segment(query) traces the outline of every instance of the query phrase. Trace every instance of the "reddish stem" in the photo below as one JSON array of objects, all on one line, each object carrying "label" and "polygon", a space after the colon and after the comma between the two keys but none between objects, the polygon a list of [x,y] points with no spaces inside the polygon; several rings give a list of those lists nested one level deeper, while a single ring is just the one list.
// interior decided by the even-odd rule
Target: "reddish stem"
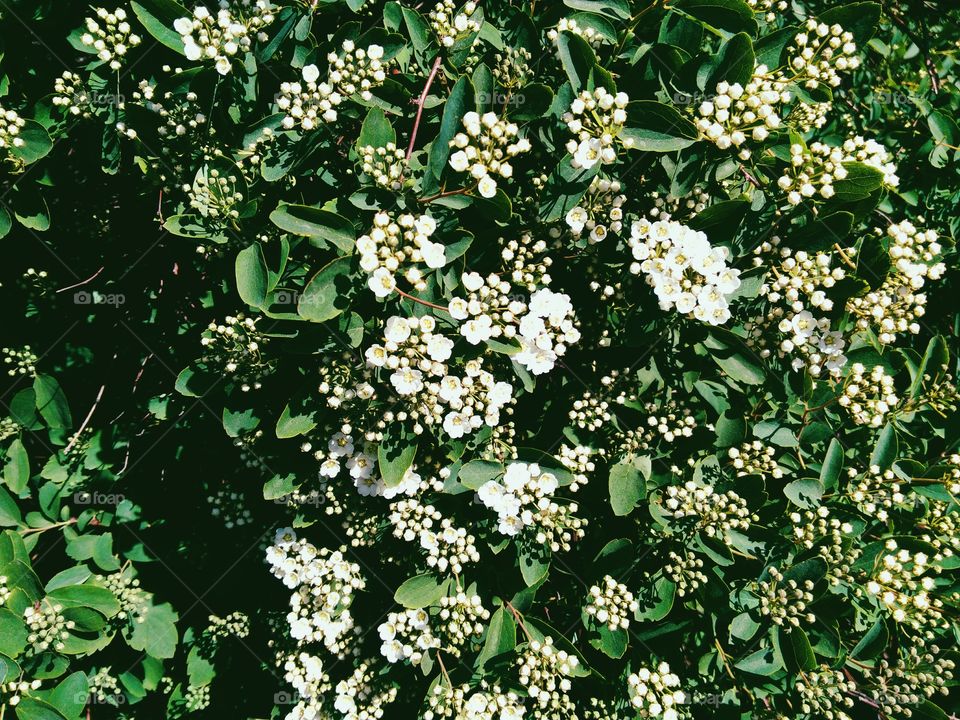
[{"label": "reddish stem", "polygon": [[441,310],[445,312],[449,312],[448,308],[440,305],[435,304],[412,295],[403,291],[398,288],[394,288],[397,293],[402,296],[413,301],[435,309]]},{"label": "reddish stem", "polygon": [[418,107],[413,128],[412,133],[406,155],[406,160],[409,160],[413,151],[421,119],[424,103],[430,88],[439,68],[442,58],[438,55],[434,62],[432,68],[422,92],[416,103]]}]

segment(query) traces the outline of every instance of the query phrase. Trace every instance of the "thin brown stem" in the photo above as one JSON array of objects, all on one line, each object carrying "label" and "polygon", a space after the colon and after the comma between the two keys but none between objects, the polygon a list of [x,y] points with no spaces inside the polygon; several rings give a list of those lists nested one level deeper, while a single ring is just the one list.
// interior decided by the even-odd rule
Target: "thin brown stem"
[{"label": "thin brown stem", "polygon": [[446,312],[449,312],[448,308],[440,305],[435,304],[412,295],[403,291],[398,288],[394,288],[398,294],[408,299],[423,305]]},{"label": "thin brown stem", "polygon": [[439,69],[442,59],[439,54],[435,60],[425,85],[421,94],[416,102],[417,106],[417,111],[409,145],[406,154],[406,161],[410,159],[414,148],[423,110],[423,106],[431,86]]},{"label": "thin brown stem", "polygon": [[515,619],[518,625],[524,633],[527,638],[528,642],[534,642],[534,639],[524,623],[521,615],[508,600],[504,600],[504,606],[508,608],[514,616]]},{"label": "thin brown stem", "polygon": [[85,280],[79,282],[69,286],[56,290],[55,293],[61,293],[84,285],[92,281],[102,273],[106,266],[101,266],[94,274]]},{"label": "thin brown stem", "polygon": [[417,202],[424,203],[432,202],[437,199],[453,196],[465,194],[469,192],[469,188],[457,188],[459,189],[448,191],[443,191],[431,196],[424,198],[419,198]]}]

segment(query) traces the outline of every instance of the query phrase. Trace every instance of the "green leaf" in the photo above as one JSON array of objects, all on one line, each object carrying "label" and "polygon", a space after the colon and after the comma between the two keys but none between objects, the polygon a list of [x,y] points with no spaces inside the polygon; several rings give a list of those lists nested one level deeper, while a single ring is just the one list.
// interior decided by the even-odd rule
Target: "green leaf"
[{"label": "green leaf", "polygon": [[745,85],[750,81],[756,65],[756,61],[751,37],[744,33],[738,33],[729,39],[722,47],[716,59],[716,64],[705,89],[709,92],[713,91],[718,84],[725,81],[731,84],[738,83]]},{"label": "green leaf", "polygon": [[65,720],[65,717],[53,706],[46,702],[30,696],[25,696],[21,700],[15,707],[15,713],[18,720]]},{"label": "green leaf", "polygon": [[840,202],[854,202],[868,198],[870,194],[882,187],[884,175],[878,170],[862,163],[848,162],[842,164],[847,173],[844,179],[835,181],[834,186],[835,192],[833,199]]},{"label": "green leaf", "polygon": [[807,636],[803,629],[796,627],[789,629],[778,627],[774,637],[778,649],[787,670],[794,673],[801,671],[813,671],[817,666],[816,658]]},{"label": "green leaf", "polygon": [[597,637],[590,639],[590,644],[594,647],[602,652],[609,657],[615,659],[619,659],[625,654],[628,644],[628,635],[626,631],[621,629],[612,630],[605,624],[596,623],[596,629]]},{"label": "green leaf", "polygon": [[[462,126],[462,117],[474,106],[474,93],[472,85],[468,77],[464,74],[455,83],[445,104],[440,127],[437,136],[431,144],[428,159],[428,166],[436,184],[438,184],[446,166],[450,153],[449,143]],[[423,190],[428,193],[427,188]]]},{"label": "green leaf", "polygon": [[563,157],[548,178],[544,186],[540,208],[540,217],[545,222],[552,222],[558,220],[566,215],[568,211],[577,206],[580,200],[589,187],[594,177],[599,173],[600,162],[588,169],[574,168],[571,161],[572,157],[568,154]]},{"label": "green leaf", "polygon": [[728,331],[717,328],[710,328],[708,337],[704,342],[705,347],[711,351],[710,356],[716,363],[729,377],[738,382],[750,385],[761,385],[766,377],[765,368],[762,361],[746,344],[740,337]]},{"label": "green leaf", "polygon": [[631,16],[631,9],[628,0],[563,0],[564,5],[571,8],[604,15],[621,20],[628,20]]},{"label": "green leaf", "polygon": [[734,664],[735,668],[757,675],[769,677],[773,675],[782,668],[782,662],[775,654],[772,648],[762,648],[747,656]]},{"label": "green leaf", "polygon": [[501,463],[497,462],[482,460],[472,460],[461,467],[456,477],[460,483],[471,490],[477,490],[488,482],[496,479],[504,473],[504,467]]},{"label": "green leaf", "polygon": [[18,438],[13,440],[7,449],[6,460],[3,471],[4,481],[13,493],[20,494],[28,485],[30,474],[29,459],[22,441]]},{"label": "green leaf", "polygon": [[518,559],[521,575],[527,587],[531,587],[542,581],[548,574],[550,566],[549,552],[539,547],[534,547],[524,544],[518,548]]},{"label": "green leaf", "polygon": [[342,257],[334,260],[325,266],[309,280],[300,297],[297,306],[297,312],[303,318],[312,322],[326,322],[340,315],[348,306],[348,295],[353,287],[351,267],[352,262],[350,257]]},{"label": "green leaf", "polygon": [[691,219],[688,224],[691,228],[705,233],[712,244],[725,243],[732,241],[736,236],[750,207],[750,203],[742,199],[735,199],[718,202],[708,207]]},{"label": "green leaf", "polygon": [[711,27],[734,33],[743,31],[754,34],[757,30],[757,24],[754,17],[752,8],[742,0],[678,0],[671,6],[682,11]]},{"label": "green leaf", "polygon": [[399,604],[409,609],[419,609],[432,605],[445,595],[450,581],[442,580],[431,574],[423,574],[410,578],[402,583],[395,593],[394,600]]},{"label": "green leaf", "polygon": [[560,33],[557,39],[557,50],[561,63],[575,94],[579,94],[583,89],[589,89],[589,79],[590,73],[596,63],[596,55],[586,40],[579,36],[566,31]]},{"label": "green leaf", "polygon": [[898,453],[898,440],[897,433],[892,423],[887,423],[880,433],[875,447],[871,456],[870,464],[878,466],[882,470],[888,469],[896,458]]},{"label": "green leaf", "polygon": [[834,436],[831,440],[826,452],[826,456],[822,465],[819,477],[820,486],[826,491],[830,492],[836,489],[843,466],[844,456],[843,448],[838,439]]},{"label": "green leaf", "polygon": [[179,33],[174,30],[174,22],[179,18],[183,17],[192,18],[192,13],[174,0],[132,0],[131,5],[132,10],[149,34],[166,47],[182,55],[184,54],[184,45]]},{"label": "green leaf", "polygon": [[0,653],[12,658],[18,656],[26,646],[28,634],[27,627],[21,618],[6,607],[0,607]]},{"label": "green leaf", "polygon": [[477,657],[475,663],[478,670],[483,671],[487,662],[501,655],[512,652],[516,646],[517,636],[517,627],[512,613],[502,606],[493,613],[486,631],[483,647]]},{"label": "green leaf", "polygon": [[89,685],[85,672],[77,671],[63,679],[47,697],[48,702],[60,712],[65,718],[78,718],[86,705],[89,692]]},{"label": "green leaf", "polygon": [[651,462],[649,456],[642,456],[625,460],[612,467],[609,474],[608,487],[611,505],[615,515],[622,516],[628,515],[646,495],[646,482],[651,473]]},{"label": "green leaf", "polygon": [[6,489],[0,486],[0,527],[19,527],[23,522],[20,510],[16,502]]},{"label": "green leaf", "polygon": [[396,487],[402,482],[406,473],[412,466],[417,450],[415,437],[409,436],[395,424],[388,426],[383,438],[377,448],[378,464],[381,476],[388,488]]},{"label": "green leaf", "polygon": [[260,244],[256,243],[239,252],[235,262],[235,270],[238,294],[244,302],[254,307],[262,307],[265,301],[269,282],[267,267]]},{"label": "green leaf", "polygon": [[293,400],[284,407],[276,424],[275,432],[277,437],[281,439],[286,439],[305,434],[314,428],[317,424],[312,411],[298,403],[296,408],[293,407]]},{"label": "green leaf", "polygon": [[665,577],[661,577],[655,582],[651,593],[637,595],[639,606],[634,615],[635,620],[654,622],[662,620],[670,613],[675,603],[677,587],[676,583]]},{"label": "green leaf", "polygon": [[65,396],[57,381],[52,376],[40,374],[34,379],[33,388],[36,395],[36,401],[37,409],[50,428],[63,429],[68,429],[72,423],[69,407]]},{"label": "green leaf", "polygon": [[95,585],[73,585],[52,590],[48,595],[66,608],[77,607],[86,607],[94,609],[100,612],[108,618],[114,617],[120,610],[120,606],[117,600],[109,590]]},{"label": "green leaf", "polygon": [[178,639],[178,633],[176,628],[177,614],[169,604],[163,604],[149,607],[140,617],[139,621],[132,624],[132,629],[129,639],[129,644],[133,649],[143,651],[156,659],[166,659],[174,656]]},{"label": "green leaf", "polygon": [[270,215],[271,222],[281,229],[296,235],[320,239],[328,242],[344,253],[351,253],[355,250],[356,234],[350,221],[335,213],[311,206],[291,204],[280,204]]},{"label": "green leaf", "polygon": [[729,627],[730,637],[745,641],[748,641],[753,638],[760,626],[760,624],[753,619],[749,612],[743,612],[733,618]]},{"label": "green leaf", "polygon": [[818,506],[825,490],[818,479],[808,478],[802,478],[789,483],[785,486],[783,492],[794,504],[800,507],[810,509]]},{"label": "green leaf", "polygon": [[19,129],[18,137],[25,142],[22,146],[14,146],[9,149],[11,153],[22,160],[27,164],[33,163],[47,155],[53,147],[53,143],[45,128],[34,120],[24,120],[24,125]]},{"label": "green leaf", "polygon": [[877,657],[886,650],[889,638],[889,634],[884,621],[881,619],[876,622],[858,642],[851,652],[851,657],[861,661],[867,661]]},{"label": "green leaf", "polygon": [[683,149],[697,141],[698,133],[695,125],[672,106],[650,100],[642,100],[630,103],[628,110],[628,121],[631,125],[623,129],[620,136],[622,141],[628,142],[630,149],[646,152],[670,152]]},{"label": "green leaf", "polygon": [[365,146],[384,147],[391,143],[396,143],[397,136],[393,127],[383,110],[377,107],[373,107],[369,110],[361,128],[357,141],[357,147],[361,148]]}]

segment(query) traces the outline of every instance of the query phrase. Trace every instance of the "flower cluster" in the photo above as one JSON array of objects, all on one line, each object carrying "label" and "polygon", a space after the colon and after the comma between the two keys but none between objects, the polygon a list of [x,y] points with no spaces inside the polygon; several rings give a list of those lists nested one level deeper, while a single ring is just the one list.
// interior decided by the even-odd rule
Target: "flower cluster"
[{"label": "flower cluster", "polygon": [[394,191],[400,190],[403,185],[404,174],[407,170],[407,163],[404,151],[391,142],[384,146],[376,147],[368,145],[358,148],[362,169],[364,173],[374,180],[376,184]]},{"label": "flower cluster", "polygon": [[383,345],[373,345],[366,352],[367,362],[372,366],[392,371],[388,378],[396,394],[410,399],[417,409],[415,417],[428,425],[439,424],[451,438],[458,438],[475,431],[485,424],[493,428],[499,424],[501,411],[511,402],[513,389],[509,383],[496,380],[493,375],[485,370],[481,359],[465,362],[463,376],[452,374],[446,362],[452,355],[453,341],[437,332],[437,321],[432,316],[426,315],[419,318],[390,317],[386,322]]},{"label": "flower cluster", "polygon": [[39,654],[50,650],[58,652],[62,651],[65,646],[64,642],[69,636],[69,631],[75,627],[74,620],[67,620],[62,614],[64,609],[61,604],[45,601],[36,605],[28,605],[23,612],[23,620],[26,625],[28,633],[26,640],[34,654]]},{"label": "flower cluster", "polygon": [[25,121],[18,113],[13,110],[4,108],[0,104],[0,150],[6,151],[3,156],[8,156],[11,148],[20,148],[24,146],[24,141],[20,134],[21,129],[25,126]]},{"label": "flower cluster", "polygon": [[627,119],[626,108],[629,102],[629,98],[626,93],[620,92],[613,94],[601,86],[592,91],[584,91],[572,101],[569,110],[561,117],[575,137],[567,143],[566,150],[572,157],[572,167],[588,169],[600,162],[607,165],[615,162],[617,157],[616,142],[628,149],[633,146],[633,139],[629,137],[620,137]]},{"label": "flower cluster", "polygon": [[366,587],[359,566],[346,560],[343,550],[331,551],[326,548],[318,548],[304,540],[298,540],[293,529],[286,528],[277,531],[273,545],[267,548],[266,557],[273,573],[287,587],[295,590],[290,599],[291,610],[287,616],[291,636],[299,642],[322,642],[328,651],[342,658],[348,650],[349,635],[355,626],[350,610],[355,592]]},{"label": "flower cluster", "polygon": [[686,695],[680,688],[680,678],[671,671],[668,663],[662,662],[654,669],[642,667],[635,673],[630,674],[627,680],[627,687],[630,703],[641,718],[662,718],[662,720],[678,720],[686,715],[683,706],[686,700]]},{"label": "flower cluster", "polygon": [[703,571],[704,563],[703,559],[691,552],[682,557],[673,551],[669,551],[667,556],[670,561],[663,566],[664,575],[677,585],[677,596],[681,598],[692,593],[709,579]]},{"label": "flower cluster", "polygon": [[396,289],[396,273],[402,270],[405,279],[417,290],[424,290],[427,284],[422,271],[417,265],[424,264],[431,269],[442,268],[446,263],[445,246],[430,239],[436,229],[436,221],[429,215],[401,214],[394,219],[387,212],[379,212],[374,217],[374,225],[369,234],[359,237],[355,243],[360,257],[360,267],[372,275],[367,284],[378,298],[385,298]]},{"label": "flower cluster", "polygon": [[0,353],[3,357],[3,363],[7,368],[7,375],[11,377],[26,376],[34,376],[36,373],[36,364],[38,361],[38,357],[31,349],[29,345],[25,345],[20,349],[7,348],[7,347],[0,349]]},{"label": "flower cluster", "polygon": [[849,498],[864,513],[869,517],[885,523],[889,518],[889,512],[896,508],[908,507],[910,504],[905,493],[893,470],[889,468],[882,470],[876,465],[870,465],[866,471],[861,473],[855,468],[849,468],[847,472],[850,481],[846,491]]},{"label": "flower cluster", "polygon": [[648,283],[653,289],[662,309],[676,311],[712,325],[721,325],[731,318],[728,298],[741,284],[739,271],[727,265],[728,252],[725,248],[712,246],[703,232],[696,231],[678,222],[667,220],[649,221],[643,219],[633,222],[629,244],[636,262],[631,264],[630,271],[635,274],[643,273]]},{"label": "flower cluster", "polygon": [[56,106],[75,116],[90,117],[92,113],[92,101],[83,81],[79,75],[70,71],[65,71],[54,82],[54,95],[51,102]]},{"label": "flower cluster", "polygon": [[937,584],[931,573],[939,572],[939,566],[930,562],[932,558],[922,552],[915,552],[899,547],[895,540],[889,538],[884,545],[886,551],[879,559],[879,566],[864,587],[865,592],[889,612],[894,621],[908,624],[917,630],[927,627],[949,627],[949,623],[944,620],[944,605],[942,600],[931,595]]},{"label": "flower cluster", "polygon": [[556,27],[547,31],[547,37],[551,42],[557,43],[561,32],[567,32],[582,38],[593,48],[598,48],[604,41],[604,37],[593,27],[586,24],[581,25],[572,17],[560,19]]},{"label": "flower cluster", "polygon": [[222,324],[211,322],[200,341],[205,350],[202,360],[211,370],[224,373],[227,378],[236,381],[244,392],[262,387],[261,379],[273,371],[274,363],[263,356],[261,352],[269,340],[256,328],[257,320],[239,313],[235,316],[227,316]]},{"label": "flower cluster", "polygon": [[111,12],[102,7],[94,9],[96,17],[88,17],[85,22],[86,32],[81,35],[81,42],[95,50],[99,59],[109,64],[110,69],[119,70],[122,66],[128,49],[138,46],[141,42],[141,38],[131,32],[131,27],[127,20],[126,12],[121,7]]},{"label": "flower cluster", "polygon": [[181,37],[184,47],[184,53],[188,60],[214,60],[217,72],[223,76],[231,72],[233,57],[251,50],[252,38],[265,39],[264,29],[274,21],[273,8],[268,0],[257,0],[251,6],[251,0],[245,0],[235,8],[225,3],[214,15],[206,6],[196,6],[191,17],[181,17],[174,21],[173,28]]},{"label": "flower cluster", "polygon": [[797,681],[795,686],[801,700],[800,710],[804,713],[813,716],[829,717],[838,720],[851,720],[846,711],[854,707],[853,694],[856,688],[855,683],[847,679],[843,672],[822,664],[818,669],[806,673]]},{"label": "flower cluster", "polygon": [[442,638],[441,650],[455,657],[461,657],[462,648],[472,641],[481,638],[485,629],[485,621],[489,620],[490,614],[482,605],[481,598],[475,594],[468,594],[458,587],[455,594],[441,597],[435,619],[437,626],[437,632]]},{"label": "flower cluster", "polygon": [[613,577],[608,575],[603,578],[601,585],[593,585],[589,590],[587,601],[584,611],[587,615],[601,625],[606,625],[611,632],[629,629],[631,614],[637,611],[639,604],[624,584],[616,581]]},{"label": "flower cluster", "polygon": [[395,701],[398,694],[398,687],[393,684],[386,684],[379,680],[369,663],[363,661],[349,677],[339,682],[335,688],[334,709],[341,714],[343,720],[373,720],[384,717],[384,707]]},{"label": "flower cluster", "polygon": [[427,708],[423,714],[423,720],[523,720],[524,708],[517,694],[512,691],[505,691],[495,685],[491,687],[483,685],[482,689],[472,692],[469,685],[449,687],[444,683],[437,683],[431,690],[427,698]]},{"label": "flower cluster", "polygon": [[461,9],[457,12],[454,0],[440,0],[428,14],[429,22],[443,47],[450,48],[459,40],[480,30],[480,23],[472,17],[477,9],[477,3],[473,0],[468,0]]},{"label": "flower cluster", "polygon": [[142,623],[146,619],[144,613],[148,606],[149,594],[140,587],[140,580],[124,572],[116,572],[105,576],[102,580],[103,584],[116,598],[120,605],[120,611],[116,617],[120,620],[130,620],[136,623]]},{"label": "flower cluster", "polygon": [[391,663],[403,661],[416,665],[420,664],[429,650],[439,648],[441,643],[432,633],[429,620],[429,615],[424,609],[390,612],[385,622],[378,627],[378,632],[382,642],[380,653]]},{"label": "flower cluster", "polygon": [[798,81],[802,81],[807,89],[817,89],[822,82],[830,87],[837,87],[841,81],[839,73],[854,70],[859,67],[860,63],[852,33],[844,30],[838,23],[831,26],[810,17],[806,22],[805,31],[796,35],[787,53],[790,58],[789,67]]},{"label": "flower cluster", "polygon": [[470,293],[467,298],[454,297],[449,304],[449,312],[454,319],[467,321],[460,324],[459,331],[472,345],[502,337],[519,341],[520,349],[512,358],[536,376],[551,371],[559,357],[565,354],[568,345],[577,342],[580,338],[569,296],[546,288],[537,289],[526,302],[511,294],[511,284],[493,273],[485,279],[475,271],[462,275],[462,285]]},{"label": "flower cluster", "polygon": [[321,124],[337,121],[337,108],[345,99],[357,93],[364,100],[369,101],[372,96],[372,89],[382,84],[386,78],[386,64],[383,46],[372,44],[365,49],[357,47],[352,40],[344,40],[342,44],[342,55],[332,52],[327,55],[329,66],[327,81],[318,83],[320,72],[316,65],[305,65],[301,72],[302,82],[282,82],[276,106],[285,114],[281,124],[284,129],[292,129],[297,126],[306,131],[313,130]]},{"label": "flower cluster", "polygon": [[801,621],[811,624],[816,621],[816,616],[807,609],[814,599],[813,593],[814,583],[810,580],[798,581],[794,579],[787,579],[776,567],[769,567],[768,572],[770,579],[758,581],[759,611],[762,616],[770,618],[774,624],[789,629],[800,626]]},{"label": "flower cluster", "polygon": [[[520,683],[526,688],[527,693],[541,709],[550,708],[555,711],[572,709],[572,702],[568,696],[571,686],[570,679],[579,667],[579,660],[576,656],[556,647],[552,637],[548,636],[541,641],[531,639],[518,659]],[[558,717],[570,716],[563,712],[553,716]]]},{"label": "flower cluster", "polygon": [[[759,293],[771,303],[770,311],[761,321],[746,324],[748,343],[759,350],[761,357],[768,358],[774,351],[779,357],[788,359],[793,370],[806,369],[815,378],[825,374],[838,379],[848,359],[843,353],[846,343],[842,333],[832,329],[830,319],[824,315],[817,317],[812,312],[829,313],[835,305],[827,292],[846,276],[846,269],[835,265],[832,253],[799,251],[779,246],[779,238],[773,238],[760,252],[776,249],[780,260],[772,268]],[[775,326],[782,338],[772,351],[768,345],[768,329]]]},{"label": "flower cluster", "polygon": [[513,167],[508,159],[531,150],[530,142],[524,137],[518,137],[519,128],[516,124],[489,112],[482,115],[472,111],[463,116],[462,123],[466,132],[457,133],[449,142],[450,148],[457,148],[449,157],[450,168],[458,172],[468,172],[477,183],[477,191],[482,197],[491,198],[497,194],[496,176],[507,179],[513,176]]},{"label": "flower cluster", "polygon": [[[751,79],[745,86],[738,83],[719,82],[714,97],[701,103],[697,109],[698,116],[696,125],[702,136],[722,150],[742,147],[749,137],[755,142],[762,142],[768,138],[771,132],[782,126],[780,106],[790,101],[791,97],[786,81],[771,73],[766,65],[757,65]],[[751,151],[744,146],[738,156],[743,160],[750,159]]]},{"label": "flower cluster", "polygon": [[888,252],[891,263],[891,270],[878,287],[863,295],[854,297],[848,301],[847,308],[857,319],[857,327],[863,331],[871,327],[875,329],[877,338],[881,344],[892,344],[901,333],[919,334],[921,319],[926,313],[926,294],[921,292],[927,279],[939,280],[947,267],[939,260],[942,250],[937,233],[932,230],[920,230],[908,220],[888,227]]},{"label": "flower cluster", "polygon": [[306,652],[300,652],[288,655],[283,661],[284,678],[294,689],[299,697],[298,702],[286,716],[287,720],[302,720],[313,717],[322,717],[320,714],[323,709],[323,694],[330,690],[329,676],[325,673],[321,658]]},{"label": "flower cluster", "polygon": [[595,177],[578,205],[570,209],[565,216],[565,223],[572,234],[579,238],[584,232],[588,232],[588,243],[593,244],[603,241],[610,233],[619,234],[623,226],[623,206],[627,200],[626,195],[621,194],[622,184],[617,180]]},{"label": "flower cluster", "polygon": [[441,573],[452,572],[458,575],[462,573],[464,564],[479,562],[480,556],[475,545],[475,538],[462,527],[455,527],[449,518],[445,518],[431,505],[424,505],[415,499],[404,499],[392,505],[389,519],[393,527],[393,535],[408,542],[418,542],[421,548],[427,552],[427,564]]},{"label": "flower cluster", "polygon": [[772,446],[766,445],[757,439],[751,442],[743,443],[739,448],[733,447],[729,449],[728,454],[735,469],[737,476],[756,475],[778,479],[783,478],[783,471],[775,460],[775,450]]},{"label": "flower cluster", "polygon": [[719,494],[712,486],[700,484],[690,480],[681,485],[672,485],[666,488],[661,497],[661,505],[666,516],[680,520],[682,525],[688,525],[687,520],[692,520],[691,528],[696,531],[702,531],[708,536],[722,539],[729,530],[743,530],[749,527],[751,521],[755,519],[749,509],[745,500],[731,490]]},{"label": "flower cluster", "polygon": [[862,363],[854,363],[844,383],[843,393],[838,400],[839,404],[849,412],[854,423],[874,427],[879,427],[884,424],[887,415],[895,410],[900,401],[895,390],[893,377],[887,373],[883,365],[876,365],[868,372]]}]

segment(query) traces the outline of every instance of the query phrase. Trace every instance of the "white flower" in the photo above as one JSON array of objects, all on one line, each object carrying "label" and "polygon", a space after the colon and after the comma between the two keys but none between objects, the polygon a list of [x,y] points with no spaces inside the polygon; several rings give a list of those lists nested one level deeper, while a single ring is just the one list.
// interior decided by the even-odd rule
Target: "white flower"
[{"label": "white flower", "polygon": [[384,332],[385,339],[391,342],[400,343],[404,342],[410,337],[411,329],[407,319],[399,316],[392,316],[387,321]]},{"label": "white flower", "polygon": [[411,395],[423,389],[423,373],[419,370],[407,367],[399,369],[390,375],[390,380],[397,392],[401,395]]},{"label": "white flower", "polygon": [[319,70],[315,64],[311,64],[303,67],[302,74],[303,79],[308,83],[315,83],[320,75]]},{"label": "white flower", "polygon": [[469,159],[467,155],[463,150],[459,150],[451,155],[449,161],[451,167],[458,172],[464,172],[469,166]]},{"label": "white flower", "polygon": [[478,182],[478,191],[481,196],[485,198],[491,198],[495,196],[497,191],[497,184],[495,180],[487,174]]},{"label": "white flower", "polygon": [[589,217],[587,212],[584,208],[577,206],[568,211],[565,217],[565,221],[573,232],[579,234],[583,229]]},{"label": "white flower", "polygon": [[368,280],[368,286],[378,298],[383,298],[388,296],[396,289],[396,280],[393,274],[384,267],[378,267],[373,273]]}]

